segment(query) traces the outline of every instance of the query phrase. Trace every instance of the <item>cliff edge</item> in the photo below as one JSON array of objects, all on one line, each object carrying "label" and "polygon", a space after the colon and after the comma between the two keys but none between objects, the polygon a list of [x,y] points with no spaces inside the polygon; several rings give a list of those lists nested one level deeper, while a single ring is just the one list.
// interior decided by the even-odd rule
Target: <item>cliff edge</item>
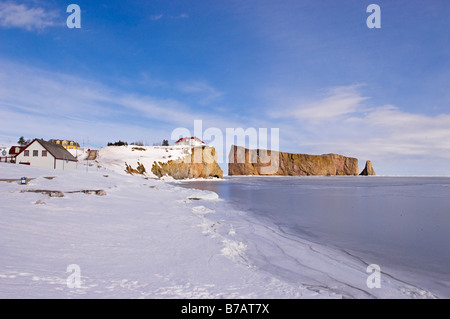
[{"label": "cliff edge", "polygon": [[217,155],[215,149],[209,146],[203,146],[199,147],[193,147],[190,154],[182,158],[175,160],[171,160],[165,163],[159,162],[154,163],[151,170],[157,177],[170,176],[176,179],[211,178],[223,178],[223,172],[217,162]]}]

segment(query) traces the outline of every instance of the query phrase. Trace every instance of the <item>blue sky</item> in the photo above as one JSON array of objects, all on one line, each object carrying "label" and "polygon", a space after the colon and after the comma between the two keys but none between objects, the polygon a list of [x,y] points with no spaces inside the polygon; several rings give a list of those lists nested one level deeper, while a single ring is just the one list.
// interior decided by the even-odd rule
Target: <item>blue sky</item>
[{"label": "blue sky", "polygon": [[[142,141],[152,144],[169,138],[174,128],[183,127],[193,131],[194,120],[203,120],[203,128],[215,127],[225,132],[225,128],[280,128],[280,151],[315,154],[334,153],[357,157],[361,166],[370,158],[378,174],[450,174],[450,4],[449,0],[417,1],[364,1],[360,0],[324,1],[233,1],[114,1],[1,0],[0,8],[0,141],[15,143],[19,137],[69,138],[98,147],[115,140]],[[68,29],[66,7],[73,2],[81,7],[81,29]],[[373,2],[381,7],[381,29],[368,29],[366,7]]]}]

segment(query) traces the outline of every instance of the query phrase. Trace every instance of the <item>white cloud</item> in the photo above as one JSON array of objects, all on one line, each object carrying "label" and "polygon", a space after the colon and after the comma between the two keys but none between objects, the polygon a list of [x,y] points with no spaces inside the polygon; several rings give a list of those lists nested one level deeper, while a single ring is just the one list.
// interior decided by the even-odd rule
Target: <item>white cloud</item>
[{"label": "white cloud", "polygon": [[0,3],[0,26],[7,28],[21,28],[29,31],[36,30],[41,30],[47,27],[56,25],[55,19],[59,16],[55,11],[48,11],[40,7],[30,8],[23,4],[18,4],[11,2],[6,2],[4,3]]},{"label": "white cloud", "polygon": [[[326,96],[305,104],[290,103],[286,110],[277,114],[271,114],[272,118],[281,120],[281,136],[285,141],[285,145],[290,143],[294,151],[317,154],[330,153],[338,153],[363,159],[371,159],[382,165],[388,171],[392,172],[402,167],[392,168],[389,163],[403,163],[415,161],[418,171],[431,171],[431,167],[426,167],[431,160],[443,163],[448,163],[450,159],[450,114],[431,115],[409,112],[399,107],[391,105],[386,105],[367,107],[368,98],[363,96],[359,90],[359,86],[338,87],[329,91]],[[443,171],[450,172],[446,165]]]},{"label": "white cloud", "polygon": [[361,132],[366,132],[364,140],[358,142],[357,144],[360,149],[366,148],[365,152],[369,152],[374,153],[375,150],[382,150],[385,155],[408,155],[424,157],[430,156],[450,159],[450,114],[443,114],[432,116],[421,114],[415,114],[404,111],[397,107],[391,106],[382,106],[373,109],[365,114],[358,117],[348,118],[343,124],[351,127]]}]

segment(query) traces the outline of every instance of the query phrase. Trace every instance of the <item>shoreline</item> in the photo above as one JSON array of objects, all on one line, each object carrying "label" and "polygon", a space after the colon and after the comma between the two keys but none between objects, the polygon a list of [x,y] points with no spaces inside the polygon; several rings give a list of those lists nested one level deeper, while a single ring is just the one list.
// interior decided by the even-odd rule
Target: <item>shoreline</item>
[{"label": "shoreline", "polygon": [[[302,234],[286,225],[282,221],[278,222],[271,217],[265,216],[258,213],[248,204],[243,204],[238,200],[233,200],[229,195],[224,198],[222,192],[227,194],[231,191],[221,183],[218,190],[213,190],[210,183],[202,183],[205,181],[198,181],[198,183],[188,182],[184,185],[179,185],[188,189],[195,188],[217,192],[221,198],[236,210],[240,210],[248,214],[248,218],[254,222],[261,219],[266,220],[267,225],[273,224],[278,230],[286,235],[301,239],[315,244],[321,246],[350,255],[355,258],[375,261],[380,259],[364,247],[350,247],[343,242],[339,243],[325,240],[328,237],[322,237],[313,228],[309,229],[316,234],[312,235],[307,232]],[[430,270],[414,267],[403,267],[407,264],[398,263],[399,261],[393,263],[388,257],[383,256],[383,260],[382,264],[389,265],[387,268],[383,267],[392,276],[398,279],[404,277],[406,281],[414,282],[419,285],[433,289],[440,285],[439,280],[440,271],[436,273]],[[223,178],[229,182],[233,179],[238,183],[243,180],[250,185],[251,181],[246,176],[240,177],[236,176]],[[416,179],[426,178],[443,179],[447,180],[449,178],[440,176],[436,177],[422,176]],[[398,177],[388,176],[378,176],[380,181],[387,178],[395,180]],[[336,180],[334,176],[321,176],[320,179]],[[401,184],[391,185],[396,187],[405,185]],[[443,292],[447,289],[443,286],[440,291]],[[444,293],[441,298],[449,298]],[[266,181],[273,180],[271,175]],[[435,291],[437,295],[441,295],[439,291]],[[291,180],[289,176],[286,180]],[[445,284],[449,285],[449,281]]]},{"label": "shoreline", "polygon": [[[103,169],[89,173],[75,172],[52,171],[53,180],[47,180],[48,170],[30,167],[10,166],[13,170],[5,175],[32,175],[38,177],[25,188],[57,189],[65,193],[63,198],[52,198],[44,194],[17,192],[23,187],[13,183],[0,183],[0,196],[5,206],[4,216],[0,223],[1,234],[0,241],[4,251],[16,250],[15,254],[5,253],[0,264],[0,295],[4,297],[85,298],[249,298],[289,299],[306,298],[434,298],[428,291],[394,280],[378,291],[368,291],[366,285],[367,274],[365,264],[340,252],[285,233],[268,223],[254,218],[246,211],[236,209],[226,200],[212,196],[210,191],[191,190],[162,181],[117,174]],[[65,287],[66,266],[73,263],[81,265],[84,282],[81,290],[72,290]],[[105,189],[106,197],[72,192],[78,189]],[[30,287],[25,292],[21,287]]]}]

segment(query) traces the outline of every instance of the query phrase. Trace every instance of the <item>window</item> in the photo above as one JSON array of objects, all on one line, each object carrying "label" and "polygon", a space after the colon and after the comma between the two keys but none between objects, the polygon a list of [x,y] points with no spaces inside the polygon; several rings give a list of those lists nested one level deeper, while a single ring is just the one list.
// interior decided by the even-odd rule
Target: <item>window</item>
[{"label": "window", "polygon": [[33,150],[33,157],[38,157],[39,152],[37,151],[39,150]]},{"label": "window", "polygon": [[46,150],[42,150],[42,157],[47,157],[47,151]]},{"label": "window", "polygon": [[24,152],[24,156],[27,157],[29,157],[29,150],[25,150]]}]

